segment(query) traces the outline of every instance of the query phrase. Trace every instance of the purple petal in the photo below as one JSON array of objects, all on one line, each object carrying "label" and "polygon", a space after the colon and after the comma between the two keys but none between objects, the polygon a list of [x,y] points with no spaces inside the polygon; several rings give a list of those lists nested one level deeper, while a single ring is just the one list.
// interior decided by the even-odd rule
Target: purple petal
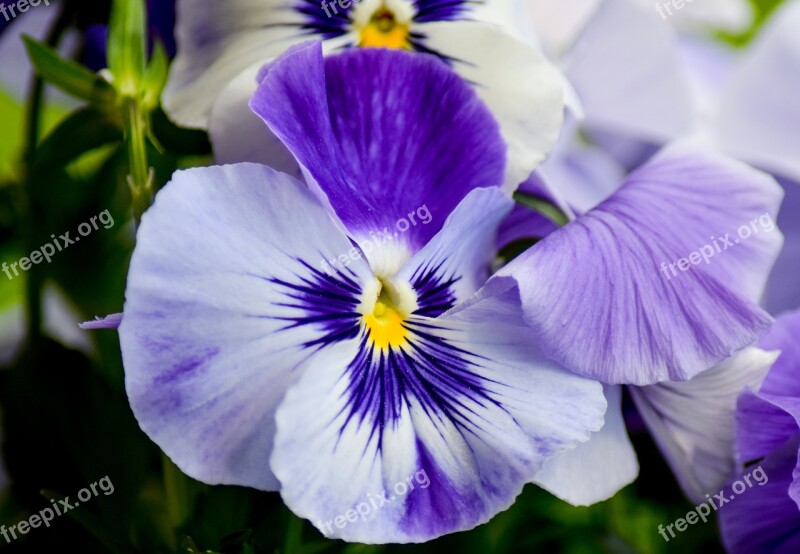
[{"label": "purple petal", "polygon": [[[547,237],[500,271],[496,277],[511,276],[519,283],[526,318],[548,355],[572,370],[605,383],[650,384],[666,380],[684,380],[715,365],[756,340],[771,323],[771,317],[752,302],[761,295],[766,277],[783,240],[771,221],[783,192],[771,178],[740,163],[714,155],[694,152],[677,145],[666,149],[629,177],[621,189],[599,207]],[[753,223],[759,228],[747,239],[733,245],[738,228],[748,231]],[[723,236],[731,242],[732,251],[715,250]],[[686,271],[677,271],[679,260],[692,257],[684,261]],[[699,250],[707,253],[708,264],[704,263]]]},{"label": "purple petal", "polygon": [[358,241],[369,240],[369,233],[395,227],[396,222],[425,204],[437,217],[430,225],[416,226],[403,235],[403,240],[415,251],[440,230],[445,219],[471,189],[502,185],[506,151],[497,124],[472,89],[436,58],[396,50],[357,49],[323,59],[320,43],[307,43],[295,48],[262,70],[261,83],[250,104],[292,152],[314,182],[319,186],[342,221]]}]

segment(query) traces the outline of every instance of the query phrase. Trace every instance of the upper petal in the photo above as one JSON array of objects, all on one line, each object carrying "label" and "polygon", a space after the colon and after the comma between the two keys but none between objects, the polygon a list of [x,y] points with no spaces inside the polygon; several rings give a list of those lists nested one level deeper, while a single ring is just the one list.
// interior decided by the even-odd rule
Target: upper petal
[{"label": "upper petal", "polygon": [[402,241],[416,251],[436,233],[455,206],[474,188],[501,185],[505,163],[505,149],[496,122],[472,89],[435,57],[394,50],[370,49],[352,50],[323,59],[319,44],[309,43],[293,49],[264,69],[260,86],[250,104],[289,148],[312,181],[324,192],[327,200],[357,240],[371,240],[368,233],[393,228],[397,222],[425,204],[436,219],[429,225],[415,226],[402,235]]},{"label": "upper petal", "polygon": [[304,185],[261,165],[243,164],[183,171],[176,174],[143,218],[129,272],[124,315],[119,329],[129,401],[142,428],[186,474],[205,482],[243,485],[272,490],[278,485],[267,464],[275,431],[274,410],[308,358],[321,346],[352,338],[361,288],[373,279],[364,260],[352,259],[344,271],[334,274],[324,270],[326,260],[347,253],[354,247]]},{"label": "upper petal", "polygon": [[[752,302],[759,297],[768,272],[783,241],[772,220],[782,193],[773,179],[735,161],[674,146],[666,149],[629,177],[620,190],[594,210],[552,234],[502,269],[497,277],[511,276],[519,283],[526,318],[548,354],[568,368],[608,383],[649,384],[666,380],[684,380],[712,366],[756,340],[772,319]],[[730,251],[722,250],[721,239],[730,240]],[[683,258],[685,271],[676,271]]]}]

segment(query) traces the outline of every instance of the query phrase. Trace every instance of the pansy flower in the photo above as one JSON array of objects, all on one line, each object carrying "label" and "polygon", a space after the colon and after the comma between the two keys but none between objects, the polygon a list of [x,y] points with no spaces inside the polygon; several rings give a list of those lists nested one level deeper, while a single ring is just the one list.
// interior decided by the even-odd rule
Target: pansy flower
[{"label": "pansy flower", "polygon": [[800,311],[792,311],[779,317],[773,329],[760,343],[761,348],[773,350],[780,355],[760,389],[748,390],[739,398],[736,415],[737,433],[737,456],[741,468],[752,468],[753,463],[761,467],[767,479],[738,496],[720,508],[719,515],[723,541],[728,551],[734,554],[760,554],[797,552],[800,548]]},{"label": "pansy flower", "polygon": [[514,19],[510,3],[504,0],[477,2],[461,0],[370,0],[333,2],[312,0],[232,0],[210,3],[203,0],[178,0],[176,34],[178,51],[163,98],[165,110],[179,125],[208,128],[218,163],[255,161],[292,173],[297,169],[292,155],[250,110],[247,103],[256,88],[258,69],[292,45],[311,39],[321,39],[326,53],[361,47],[382,47],[434,54],[472,84],[500,124],[501,133],[509,149],[505,181],[509,191],[521,183],[544,158],[558,136],[562,120],[564,80],[560,73],[537,51],[494,23]]},{"label": "pansy flower", "polygon": [[[702,499],[709,490],[718,490],[734,467],[733,420],[736,398],[745,387],[757,387],[775,359],[772,354],[751,346],[770,326],[772,319],[757,303],[784,240],[774,223],[783,192],[773,178],[734,160],[676,142],[626,178],[617,192],[596,208],[554,232],[537,217],[522,225],[518,207],[500,237],[519,241],[525,232],[542,239],[495,274],[483,294],[498,294],[507,288],[519,289],[524,317],[546,354],[570,370],[604,383],[609,404],[605,427],[590,440],[549,460],[535,482],[572,504],[585,505],[605,499],[636,478],[639,466],[625,429],[621,411],[622,385],[626,385],[642,416],[688,497]],[[554,194],[541,183],[527,182],[520,190],[546,198]]]},{"label": "pansy flower", "polygon": [[186,474],[205,482],[278,490],[293,512],[312,521],[324,534],[366,543],[414,542],[473,527],[507,508],[548,458],[587,439],[602,426],[605,403],[600,384],[565,371],[545,356],[521,318],[515,293],[469,301],[487,279],[497,227],[512,205],[503,190],[506,149],[496,122],[470,86],[433,56],[381,49],[355,50],[323,58],[320,43],[298,45],[263,70],[251,106],[291,151],[304,172],[308,186],[265,166],[247,163],[178,172],[143,217],[130,267],[120,334],[129,400],[142,428]]}]

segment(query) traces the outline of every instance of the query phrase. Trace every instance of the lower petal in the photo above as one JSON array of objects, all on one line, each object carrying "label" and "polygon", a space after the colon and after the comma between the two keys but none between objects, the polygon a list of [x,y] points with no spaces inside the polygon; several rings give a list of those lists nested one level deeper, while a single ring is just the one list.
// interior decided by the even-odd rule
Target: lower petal
[{"label": "lower petal", "polygon": [[271,467],[280,480],[283,499],[295,513],[312,521],[324,534],[362,543],[419,542],[479,525],[510,506],[526,482],[531,480],[546,458],[589,438],[589,433],[600,428],[605,405],[600,385],[559,370],[524,339],[526,332],[512,301],[502,306],[494,299],[478,303],[445,320],[418,318],[408,322],[412,335],[409,350],[378,358],[356,373],[347,368],[360,358],[359,350],[346,343],[325,353],[292,388],[278,412],[278,432]]}]

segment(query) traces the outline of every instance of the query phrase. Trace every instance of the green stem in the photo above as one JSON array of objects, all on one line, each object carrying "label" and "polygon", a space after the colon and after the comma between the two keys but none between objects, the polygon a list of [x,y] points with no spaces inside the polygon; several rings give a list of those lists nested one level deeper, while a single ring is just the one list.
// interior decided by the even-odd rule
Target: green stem
[{"label": "green stem", "polygon": [[565,226],[569,221],[569,217],[560,208],[538,196],[520,191],[515,191],[512,198],[519,204],[527,207],[535,211],[555,224],[560,227]]},{"label": "green stem", "polygon": [[142,215],[153,202],[153,182],[152,173],[148,164],[146,144],[147,126],[146,112],[142,107],[139,100],[134,98],[127,98],[125,102],[125,128],[129,159],[130,171],[128,182],[131,190],[134,219],[138,227],[141,220]]}]

